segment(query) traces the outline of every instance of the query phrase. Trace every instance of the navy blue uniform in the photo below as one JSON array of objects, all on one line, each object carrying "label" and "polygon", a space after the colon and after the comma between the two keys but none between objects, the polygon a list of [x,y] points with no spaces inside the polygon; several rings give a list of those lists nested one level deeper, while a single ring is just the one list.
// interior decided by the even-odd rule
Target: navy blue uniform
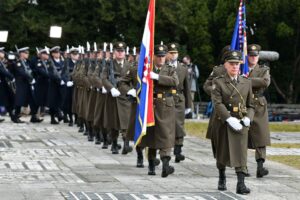
[{"label": "navy blue uniform", "polygon": [[35,72],[36,81],[35,90],[35,96],[37,105],[43,107],[48,105],[47,102],[48,95],[49,79],[48,68],[49,66],[47,61],[43,61],[39,59],[38,59],[36,63]]},{"label": "navy blue uniform", "polygon": [[16,85],[15,105],[16,107],[16,115],[20,114],[20,109],[22,106],[26,106],[30,105],[31,112],[32,116],[36,114],[37,113],[37,109],[36,104],[34,97],[34,84],[31,84],[33,80],[33,71],[30,67],[28,62],[26,60],[20,61],[22,60],[18,60],[15,64],[14,68]]},{"label": "navy blue uniform", "polygon": [[[66,114],[71,115],[72,115],[72,104],[73,90],[73,86],[71,87],[67,87],[66,90],[66,94],[63,105],[63,110]],[[68,81],[72,81],[71,75],[73,72],[75,66],[75,62],[74,62],[69,58],[68,57],[65,61],[65,69],[64,80],[67,84]]]},{"label": "navy blue uniform", "polygon": [[8,111],[11,117],[12,117],[12,112],[14,105],[14,89],[13,85],[15,84],[13,74],[6,68],[5,64],[1,61],[0,62],[0,106],[5,106],[6,110]]},{"label": "navy blue uniform", "polygon": [[61,60],[55,61],[53,58],[50,65],[48,70],[49,78],[48,99],[48,105],[50,109],[50,113],[52,120],[55,114],[58,118],[62,118],[62,114],[61,112],[64,99],[65,95],[66,85],[61,85],[61,81],[64,80],[65,73],[64,66],[64,62]]}]

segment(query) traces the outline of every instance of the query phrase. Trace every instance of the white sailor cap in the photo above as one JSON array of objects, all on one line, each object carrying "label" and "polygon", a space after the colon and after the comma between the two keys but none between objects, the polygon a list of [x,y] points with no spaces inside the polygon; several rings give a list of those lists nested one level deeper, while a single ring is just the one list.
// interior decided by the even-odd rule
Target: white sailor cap
[{"label": "white sailor cap", "polygon": [[17,53],[21,53],[24,52],[29,51],[29,47],[23,47],[21,49],[20,47],[17,51],[19,52]]},{"label": "white sailor cap", "polygon": [[50,51],[51,52],[59,52],[60,50],[60,46],[55,46],[51,48]]},{"label": "white sailor cap", "polygon": [[80,49],[76,47],[73,47],[73,46],[69,49],[69,53],[75,53],[73,54],[79,53]]},{"label": "white sailor cap", "polygon": [[49,52],[49,48],[46,47],[44,48],[39,49],[39,53],[42,54],[42,53],[47,54],[51,53]]}]

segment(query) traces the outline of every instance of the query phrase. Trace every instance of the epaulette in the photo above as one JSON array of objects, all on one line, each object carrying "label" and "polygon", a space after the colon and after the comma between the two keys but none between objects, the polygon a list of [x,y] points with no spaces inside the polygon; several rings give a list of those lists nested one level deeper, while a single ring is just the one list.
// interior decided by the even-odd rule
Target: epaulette
[{"label": "epaulette", "polygon": [[218,68],[224,66],[221,64],[219,65],[217,65],[213,67],[213,69]]},{"label": "epaulette", "polygon": [[240,76],[241,77],[245,79],[250,79],[246,76],[242,76],[244,75]]},{"label": "epaulette", "polygon": [[224,78],[224,75],[219,75],[221,76],[214,77],[217,79]]},{"label": "epaulette", "polygon": [[269,66],[268,66],[264,64],[263,65],[259,65],[259,67],[264,69],[269,70],[270,69]]}]

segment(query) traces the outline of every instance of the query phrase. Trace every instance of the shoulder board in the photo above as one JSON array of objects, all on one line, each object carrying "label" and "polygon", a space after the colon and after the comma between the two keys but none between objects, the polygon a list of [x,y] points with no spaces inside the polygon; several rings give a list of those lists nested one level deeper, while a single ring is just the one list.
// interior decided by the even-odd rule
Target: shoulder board
[{"label": "shoulder board", "polygon": [[259,65],[260,68],[268,70],[271,69],[266,65]]},{"label": "shoulder board", "polygon": [[217,65],[213,67],[213,69],[218,68],[224,66],[222,65]]},{"label": "shoulder board", "polygon": [[247,77],[242,75],[241,77],[240,75],[241,78],[246,79],[250,79]]},{"label": "shoulder board", "polygon": [[221,76],[217,76],[216,79],[224,78],[224,75],[219,75]]}]

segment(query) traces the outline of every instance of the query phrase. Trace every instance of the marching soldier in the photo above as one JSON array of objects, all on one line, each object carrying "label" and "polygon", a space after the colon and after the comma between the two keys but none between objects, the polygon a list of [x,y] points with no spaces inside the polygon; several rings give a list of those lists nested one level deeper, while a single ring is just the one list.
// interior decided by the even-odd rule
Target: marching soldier
[{"label": "marching soldier", "polygon": [[[64,63],[61,59],[60,50],[60,46],[56,46],[50,49],[51,58],[50,56],[50,65],[48,70],[49,76],[49,82],[48,99],[48,103],[51,119],[51,124],[58,124],[63,118],[62,112],[61,110],[64,97],[65,87],[65,81],[63,80],[64,76],[63,67],[64,69]],[[56,121],[55,117],[57,117],[59,121]]]},{"label": "marching soldier", "polygon": [[126,136],[126,130],[128,127],[129,119],[128,114],[130,111],[131,106],[129,101],[125,93],[121,93],[119,89],[119,80],[126,75],[130,65],[125,59],[125,54],[126,44],[123,42],[117,42],[114,46],[114,51],[115,59],[111,59],[106,65],[103,72],[103,84],[108,93],[106,100],[105,109],[106,116],[104,118],[104,127],[110,129],[111,129],[112,145],[112,153],[117,155],[119,150],[117,140],[119,135],[119,131],[121,131],[124,143],[123,147],[122,154],[126,154],[132,151],[132,147],[129,146],[129,142]]},{"label": "marching soldier", "polygon": [[94,141],[94,137],[96,134],[95,127],[93,126],[94,116],[94,112],[97,95],[97,89],[93,83],[93,76],[97,63],[96,61],[97,49],[94,49],[94,52],[90,52],[89,65],[89,66],[87,74],[87,78],[89,90],[89,94],[87,99],[86,116],[85,116],[88,126],[89,130],[88,141]]},{"label": "marching soldier", "polygon": [[13,122],[17,122],[13,112],[14,105],[15,81],[13,74],[8,70],[7,65],[5,62],[5,54],[4,47],[0,47],[0,104],[1,106],[5,106],[6,110],[9,114],[10,117]]},{"label": "marching soldier", "polygon": [[84,132],[84,127],[83,108],[84,108],[83,101],[84,87],[84,83],[82,77],[85,70],[85,62],[83,57],[84,55],[84,53],[81,46],[79,48],[80,58],[76,64],[75,68],[72,74],[72,79],[74,83],[75,87],[74,86],[75,89],[73,94],[73,98],[72,111],[76,114],[77,118],[77,124],[79,127],[78,133],[79,132]]},{"label": "marching soldier", "polygon": [[154,80],[154,89],[153,93],[154,101],[154,108],[155,126],[147,128],[147,133],[142,139],[140,146],[143,147],[149,147],[148,157],[149,167],[148,175],[155,175],[155,168],[156,150],[159,150],[160,155],[163,165],[161,177],[166,177],[171,174],[175,171],[173,167],[168,164],[171,158],[171,151],[174,146],[175,142],[175,104],[172,92],[178,86],[179,82],[178,77],[176,71],[172,66],[165,64],[166,54],[168,50],[165,45],[156,45],[154,49],[154,67],[153,72],[150,73],[150,78]]},{"label": "marching soldier", "polygon": [[[28,60],[29,54],[29,47],[22,47],[24,48],[17,49],[17,50],[19,54],[19,58],[15,65],[14,69],[16,82],[16,86],[15,107],[15,113],[16,117],[19,118],[22,106],[26,106],[30,105],[31,115],[32,116],[30,120],[30,122],[34,123],[38,123],[44,121],[36,116],[38,108],[35,101],[35,85],[36,81],[33,76],[33,71],[30,67]],[[18,119],[15,119],[17,120],[13,122],[20,123],[22,123],[22,121]]]},{"label": "marching soldier", "polygon": [[[85,127],[85,131],[84,131],[83,135],[88,136],[88,140],[91,141],[93,140],[92,132],[91,128],[92,128],[88,122],[86,115],[88,107],[88,101],[90,94],[90,83],[87,76],[88,72],[89,69],[91,64],[90,59],[90,52],[86,52],[82,61],[81,67],[79,75],[79,80],[81,83],[82,88],[81,89],[81,103],[79,106],[79,117],[83,123]],[[84,51],[83,47],[82,46],[82,51]]]},{"label": "marching soldier", "polygon": [[39,107],[40,105],[40,108],[47,106],[47,99],[49,83],[49,76],[48,72],[49,64],[48,60],[49,58],[49,50],[46,48],[39,50],[39,58],[35,64],[36,78],[36,83],[35,92],[36,102]]},{"label": "marching soldier", "polygon": [[[131,107],[129,121],[128,127],[126,135],[127,139],[131,141],[134,141],[135,128],[136,114],[137,104],[136,95],[137,77],[137,63],[133,62],[131,66],[129,68],[126,74],[126,76],[124,76],[120,82],[120,90],[122,93],[126,93],[127,98],[129,99],[131,103]],[[142,168],[144,167],[143,160],[143,154],[142,149],[139,145],[136,147],[137,157],[137,166],[138,168]]]},{"label": "marching soldier", "polygon": [[74,48],[74,47],[70,49],[69,52],[70,57],[66,57],[65,61],[64,66],[66,73],[65,80],[67,88],[66,89],[66,94],[64,99],[63,106],[64,115],[69,117],[69,119],[67,121],[69,122],[69,126],[73,126],[74,121],[73,120],[72,103],[73,105],[73,95],[74,89],[73,84],[74,86],[73,80],[71,75],[73,72],[77,62],[79,58],[79,52],[78,48]]},{"label": "marching soldier", "polygon": [[245,186],[244,179],[247,172],[247,155],[248,133],[248,128],[250,125],[250,120],[253,119],[254,111],[254,107],[252,104],[252,92],[251,81],[239,75],[240,64],[242,60],[242,54],[238,51],[228,51],[224,56],[225,61],[224,66],[227,72],[223,75],[218,77],[213,80],[211,95],[216,114],[213,122],[212,138],[213,136],[214,155],[216,159],[220,175],[219,177],[218,190],[226,190],[226,181],[225,170],[226,166],[234,167],[238,178],[236,192],[239,194],[246,194],[250,193],[250,189]]},{"label": "marching soldier", "polygon": [[262,65],[258,65],[259,57],[259,52],[261,48],[258,44],[253,44],[248,46],[248,63],[250,71],[248,77],[252,83],[253,96],[253,100],[255,107],[255,111],[254,118],[248,133],[249,137],[249,148],[255,149],[255,158],[257,162],[257,170],[256,177],[260,178],[268,174],[268,170],[262,166],[266,158],[266,146],[270,146],[270,137],[268,117],[267,101],[263,94],[270,84],[270,71],[269,67]]},{"label": "marching soldier", "polygon": [[[131,108],[130,112],[129,123],[126,135],[127,139],[131,141],[134,141],[135,128],[136,114],[137,104],[136,93],[137,79],[137,72],[138,62],[134,61],[127,72],[125,78],[124,76],[120,82],[120,90],[122,93],[126,93],[127,96],[131,103]],[[144,166],[143,162],[144,160],[143,153],[143,149],[144,148],[139,145],[136,146],[137,158],[137,163],[136,167],[139,168],[143,168]],[[160,164],[160,160],[156,158],[155,157],[154,163],[156,167]],[[135,61],[136,57],[137,56],[133,56]]]},{"label": "marching soldier", "polygon": [[[220,57],[220,65],[214,67],[213,70],[205,82],[203,86],[204,91],[210,96],[211,96],[212,89],[212,85],[213,79],[222,75],[226,74],[226,70],[224,66],[224,54],[229,51],[230,51],[230,46],[228,45],[222,49]],[[212,122],[214,121],[215,113],[214,109],[209,120],[207,132],[206,137],[207,139],[211,139],[212,143],[213,144],[212,132],[211,131],[213,126]],[[213,146],[212,144],[213,152],[214,150],[214,144]]]},{"label": "marching soldier", "polygon": [[105,68],[106,62],[105,58],[106,56],[104,51],[98,51],[97,54],[97,64],[94,72],[92,75],[93,85],[95,89],[96,87],[96,100],[94,110],[94,115],[93,126],[95,130],[95,144],[101,144],[101,139],[103,139],[103,144],[102,149],[107,149],[108,147],[107,135],[107,131],[104,127],[103,121],[104,119],[104,110],[107,91],[105,89],[103,85],[102,78],[101,78],[103,71],[104,66]]},{"label": "marching soldier", "polygon": [[178,45],[174,43],[168,44],[168,52],[170,55],[170,62],[169,64],[175,68],[179,80],[179,84],[176,89],[172,90],[172,93],[174,97],[175,105],[175,115],[176,119],[175,134],[176,134],[175,141],[174,152],[175,158],[175,162],[178,163],[184,160],[185,156],[181,154],[183,145],[184,138],[186,134],[184,129],[185,113],[191,112],[192,102],[191,94],[189,84],[189,79],[188,68],[179,62],[178,61]]}]

